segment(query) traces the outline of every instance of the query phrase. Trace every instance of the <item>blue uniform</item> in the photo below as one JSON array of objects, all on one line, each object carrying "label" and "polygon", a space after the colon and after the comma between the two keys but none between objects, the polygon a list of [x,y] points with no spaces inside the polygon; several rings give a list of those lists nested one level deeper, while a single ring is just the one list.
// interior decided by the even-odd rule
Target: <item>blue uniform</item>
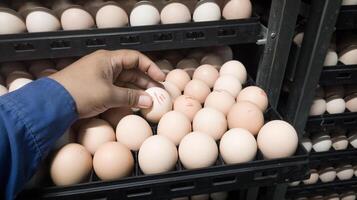
[{"label": "blue uniform", "polygon": [[48,78],[44,78],[33,82],[13,92],[7,94],[0,97],[0,199],[14,199],[21,190],[25,183],[31,178],[40,162],[44,159],[55,142],[78,117],[74,100],[65,88],[57,82]]}]

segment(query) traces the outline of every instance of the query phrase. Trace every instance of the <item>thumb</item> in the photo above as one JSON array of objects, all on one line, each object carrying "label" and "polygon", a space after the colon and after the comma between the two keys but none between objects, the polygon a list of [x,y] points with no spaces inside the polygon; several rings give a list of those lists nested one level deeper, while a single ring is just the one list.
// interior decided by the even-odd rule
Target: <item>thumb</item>
[{"label": "thumb", "polygon": [[153,102],[151,96],[147,93],[142,90],[138,90],[129,88],[125,88],[121,87],[113,86],[113,90],[112,94],[111,103],[110,103],[112,107],[124,107],[122,106],[129,107],[145,108],[149,108],[151,107]]}]

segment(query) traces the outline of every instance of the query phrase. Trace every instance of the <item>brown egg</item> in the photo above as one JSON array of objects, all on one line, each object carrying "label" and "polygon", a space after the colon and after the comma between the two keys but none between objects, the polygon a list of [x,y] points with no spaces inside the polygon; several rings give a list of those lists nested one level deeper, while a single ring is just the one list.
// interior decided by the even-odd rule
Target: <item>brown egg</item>
[{"label": "brown egg", "polygon": [[205,109],[207,107],[213,108],[221,112],[225,115],[227,115],[232,106],[235,104],[235,100],[228,92],[222,91],[212,91],[207,97],[204,104]]},{"label": "brown egg", "polygon": [[202,58],[200,63],[202,64],[200,65],[208,64],[213,66],[218,70],[220,69],[224,62],[223,61],[221,57],[220,56],[213,53],[210,53],[208,54]]},{"label": "brown egg", "polygon": [[218,91],[225,91],[229,93],[233,98],[237,97],[241,90],[242,89],[242,85],[239,80],[235,77],[231,75],[221,75],[216,81],[214,85],[213,90]]},{"label": "brown egg", "polygon": [[182,113],[186,115],[190,120],[191,121],[193,120],[194,116],[202,107],[200,103],[196,100],[191,97],[185,95],[181,95],[175,100],[174,105],[174,110]]},{"label": "brown egg", "polygon": [[187,83],[191,80],[189,75],[188,74],[188,73],[181,69],[174,69],[167,74],[165,82],[166,81],[170,82],[176,85],[180,90],[181,91],[183,91]]},{"label": "brown egg", "polygon": [[53,159],[51,163],[50,172],[52,180],[56,185],[61,186],[65,186],[80,183],[88,179],[90,172],[92,168],[92,157],[90,153],[83,146],[79,144],[73,143],[66,145],[57,152]]},{"label": "brown egg", "polygon": [[93,160],[93,164],[94,170],[97,176],[104,181],[115,180],[125,177],[130,175],[133,169],[134,164],[134,160],[131,151],[124,145],[118,142],[107,142],[98,149],[94,155]]},{"label": "brown egg", "polygon": [[87,29],[92,28],[95,24],[93,17],[86,11],[83,8],[79,7],[71,7],[67,9],[62,12],[61,17],[61,22],[63,30],[74,30]]},{"label": "brown egg", "polygon": [[220,70],[220,75],[231,75],[235,76],[243,85],[246,82],[247,78],[247,72],[244,65],[240,62],[236,60],[230,60],[232,61],[227,61],[227,62],[223,64]]},{"label": "brown egg", "polygon": [[228,126],[230,129],[233,128],[242,128],[247,130],[253,134],[253,135],[257,135],[261,127],[263,126],[264,122],[264,117],[262,112],[259,107],[258,108],[255,104],[245,101],[241,101],[243,102],[238,102],[234,105],[232,107],[228,114],[227,118],[228,122]]},{"label": "brown egg", "polygon": [[84,146],[93,156],[99,147],[105,143],[111,141],[115,141],[116,138],[114,130],[110,125],[109,123],[101,119],[93,119],[82,125],[79,130],[78,137],[78,142]]},{"label": "brown egg", "polygon": [[170,111],[163,116],[159,122],[157,128],[157,133],[158,135],[162,135],[166,137],[172,141],[175,145],[178,145],[183,137],[187,134],[191,132],[192,128],[190,119],[187,116],[180,112],[176,111]]},{"label": "brown egg", "polygon": [[144,117],[149,121],[154,123],[158,123],[162,116],[166,113],[172,110],[172,100],[168,92],[165,90],[161,88],[157,87],[151,87],[144,92],[146,92],[152,97],[153,103],[152,107],[147,109],[141,109],[141,112]]},{"label": "brown egg", "polygon": [[227,121],[225,115],[219,111],[212,108],[204,108],[199,111],[198,111],[194,117],[193,122],[193,131],[200,132],[210,135],[213,139],[218,140],[223,136],[227,129]]},{"label": "brown egg", "polygon": [[260,88],[256,86],[250,86],[245,88],[239,93],[239,94],[237,98],[237,102],[244,101],[248,101],[254,104],[259,107],[262,111],[263,112],[267,109],[268,105],[268,98],[266,93]]},{"label": "brown egg", "polygon": [[186,5],[181,3],[175,2],[174,2],[167,4],[161,11],[161,23],[164,24],[182,23],[186,23],[191,21],[191,15],[190,11]]},{"label": "brown egg", "polygon": [[122,8],[117,4],[113,2],[107,3],[107,4],[103,6],[97,11],[96,16],[96,23],[98,28],[105,28],[122,27],[127,26],[128,22],[129,21],[128,16],[124,9]]},{"label": "brown egg", "polygon": [[252,6],[250,0],[231,0],[227,2],[223,9],[222,14],[223,18],[228,19],[241,19],[248,18],[251,16],[252,10]]},{"label": "brown egg", "polygon": [[204,82],[211,88],[215,85],[214,84],[218,78],[219,77],[219,73],[216,68],[211,65],[205,64],[200,66],[195,70],[195,71],[193,75],[193,79],[198,79],[203,81]]},{"label": "brown egg", "polygon": [[202,81],[197,79],[198,80],[192,80],[186,84],[184,91],[184,95],[186,95],[192,97],[201,103],[201,104],[204,103],[206,98],[209,94],[211,92],[209,87]]},{"label": "brown egg", "polygon": [[129,115],[121,119],[116,128],[116,135],[117,141],[118,141],[126,146],[130,149],[134,151],[137,151],[145,140],[145,139],[149,137],[153,134],[150,126],[145,119],[137,115]]},{"label": "brown egg", "polygon": [[133,114],[133,112],[131,108],[129,107],[122,107],[118,108],[113,108],[109,109],[100,115],[100,117],[110,123],[113,128],[117,128],[116,127],[121,119],[126,116],[129,115]]}]

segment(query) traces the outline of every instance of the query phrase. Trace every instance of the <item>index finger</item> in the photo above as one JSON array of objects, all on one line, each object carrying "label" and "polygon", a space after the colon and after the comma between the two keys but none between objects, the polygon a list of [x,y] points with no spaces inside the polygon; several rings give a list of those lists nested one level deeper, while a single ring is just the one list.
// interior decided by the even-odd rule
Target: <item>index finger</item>
[{"label": "index finger", "polygon": [[131,69],[138,68],[138,69],[146,74],[154,80],[157,81],[164,81],[165,79],[165,75],[155,63],[146,56],[143,54],[137,51],[133,50],[120,50],[116,51],[113,51],[111,57],[111,63],[114,68],[114,69],[119,67],[121,69]]}]

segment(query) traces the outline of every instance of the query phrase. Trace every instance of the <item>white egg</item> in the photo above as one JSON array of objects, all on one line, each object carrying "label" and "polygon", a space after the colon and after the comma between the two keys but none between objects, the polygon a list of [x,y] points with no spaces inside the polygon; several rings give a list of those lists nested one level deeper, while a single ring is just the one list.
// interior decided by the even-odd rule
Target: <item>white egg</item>
[{"label": "white egg", "polygon": [[14,82],[13,80],[9,86],[9,92],[11,92],[21,88],[22,87],[32,82],[32,80],[25,78],[18,78],[14,80]]},{"label": "white egg", "polygon": [[141,1],[137,3],[133,9],[130,14],[130,25],[133,26],[139,26],[152,25],[159,24],[160,22],[160,14],[157,8],[149,1]]},{"label": "white egg", "polygon": [[324,114],[326,111],[326,101],[324,99],[320,98],[313,100],[313,102],[310,108],[309,115],[311,116],[315,116]]},{"label": "white egg", "polygon": [[294,187],[299,185],[301,181],[296,181],[289,183],[289,186]]},{"label": "white egg", "polygon": [[193,21],[197,22],[212,21],[217,21],[221,19],[221,10],[220,8],[215,2],[206,0],[203,0],[198,2],[193,14]]},{"label": "white egg", "polygon": [[321,182],[325,183],[334,181],[336,177],[336,172],[333,167],[329,167],[319,172],[319,177],[321,181]]},{"label": "white egg", "polygon": [[306,150],[308,152],[310,152],[312,148],[312,143],[310,139],[306,137],[305,137],[301,139],[301,142],[303,146]]},{"label": "white egg", "polygon": [[323,152],[327,151],[331,148],[332,144],[332,142],[330,136],[324,133],[319,133],[321,134],[315,134],[312,140],[313,144],[313,147],[314,151],[319,152]]},{"label": "white egg", "polygon": [[26,31],[26,26],[24,22],[18,14],[14,11],[10,9],[5,8],[1,8],[0,11],[0,28],[0,34],[12,34],[21,33],[25,31]]},{"label": "white egg", "polygon": [[337,65],[338,60],[338,56],[336,52],[333,50],[329,49],[326,55],[324,62],[324,66],[333,66]]},{"label": "white egg", "polygon": [[60,29],[61,25],[59,20],[54,14],[53,15],[49,9],[45,9],[49,11],[42,10],[36,10],[29,13],[26,17],[26,24],[28,32],[40,32],[55,31]]},{"label": "white egg", "polygon": [[313,184],[317,183],[319,176],[316,170],[311,170],[310,173],[311,173],[309,178],[303,181],[304,184],[307,185]]},{"label": "white egg", "polygon": [[343,113],[345,111],[345,107],[346,108],[344,99],[340,98],[334,98],[336,99],[328,100],[326,104],[326,109],[329,114],[336,114]]},{"label": "white egg", "polygon": [[119,27],[123,27],[127,25],[129,20],[127,14],[123,8],[122,9],[119,5],[112,3],[111,4],[105,5],[98,10],[96,14],[96,24],[98,28],[108,28]]}]

